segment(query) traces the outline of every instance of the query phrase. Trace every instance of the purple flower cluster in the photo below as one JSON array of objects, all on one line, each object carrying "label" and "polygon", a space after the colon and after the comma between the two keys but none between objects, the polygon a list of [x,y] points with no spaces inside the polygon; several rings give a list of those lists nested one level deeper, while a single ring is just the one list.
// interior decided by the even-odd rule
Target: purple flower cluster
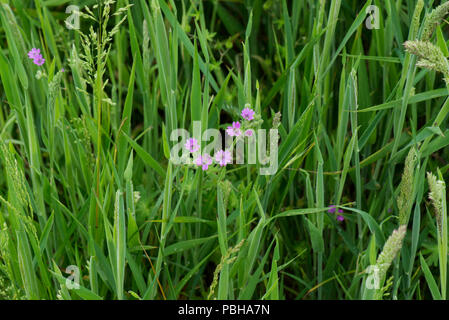
[{"label": "purple flower cluster", "polygon": [[232,126],[229,126],[226,131],[229,136],[235,136],[237,137],[241,135],[241,129],[240,131],[241,124],[238,122],[234,122],[233,121]]},{"label": "purple flower cluster", "polygon": [[337,216],[337,220],[341,222],[345,220],[344,216],[340,215],[344,213],[345,212],[341,209],[338,209],[338,212],[336,207],[335,205],[331,205],[329,211],[328,209],[328,213],[329,213],[333,214],[338,213]]},{"label": "purple flower cluster", "polygon": [[230,151],[221,150],[217,152],[215,156],[215,159],[220,166],[222,167],[232,162],[232,157]]},{"label": "purple flower cluster", "polygon": [[245,131],[245,136],[249,137],[253,136],[254,132],[254,131],[250,129]]},{"label": "purple flower cluster", "polygon": [[43,65],[45,61],[45,60],[42,56],[40,52],[40,49],[34,48],[28,52],[28,57],[33,60],[33,63],[39,66]]},{"label": "purple flower cluster", "polygon": [[201,166],[203,171],[206,171],[211,164],[212,166],[213,161],[211,157],[207,154],[200,156],[195,160],[196,165]]},{"label": "purple flower cluster", "polygon": [[[233,121],[232,126],[227,127],[226,132],[229,136],[233,137],[237,137],[241,135],[242,135],[241,126],[240,122],[234,122]],[[247,121],[251,121],[254,120],[255,111],[250,108],[247,107],[242,110],[241,115],[243,119]],[[253,131],[251,130],[246,130],[244,134],[245,136],[249,137],[253,136]]]},{"label": "purple flower cluster", "polygon": [[254,119],[255,111],[249,108],[244,108],[241,114],[241,115],[245,120],[250,121]]},{"label": "purple flower cluster", "polygon": [[[232,162],[232,156],[230,151],[224,150],[219,150],[215,155],[215,161],[222,167],[223,167]],[[196,165],[201,167],[203,171],[206,171],[213,162],[213,160],[208,154],[204,154],[197,157],[194,161]],[[191,138],[187,140],[184,146],[190,153],[196,153],[200,148],[198,142],[195,138]]]},{"label": "purple flower cluster", "polygon": [[192,138],[188,139],[184,146],[190,153],[194,153],[198,151],[200,148],[200,147],[197,140],[195,138]]},{"label": "purple flower cluster", "polygon": [[[230,151],[226,150],[220,150],[215,153],[215,160],[222,168],[228,164],[232,163],[232,156]],[[208,154],[204,154],[197,157],[194,162],[197,166],[201,167],[203,171],[206,171],[213,162],[213,160]],[[226,133],[230,136],[237,137],[242,135],[242,131],[240,122],[232,122],[232,126],[227,127]],[[195,138],[189,138],[183,146],[191,153],[195,153],[200,150],[200,146]],[[241,113],[242,118],[247,121],[253,121],[255,113],[251,108],[246,107]],[[244,132],[244,136],[250,137],[254,135],[254,130],[249,129]]]}]

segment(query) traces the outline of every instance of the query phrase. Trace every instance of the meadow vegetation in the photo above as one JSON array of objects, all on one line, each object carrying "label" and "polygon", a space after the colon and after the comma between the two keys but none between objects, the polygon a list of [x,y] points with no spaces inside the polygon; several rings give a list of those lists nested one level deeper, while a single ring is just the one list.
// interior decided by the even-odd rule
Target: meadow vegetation
[{"label": "meadow vegetation", "polygon": [[[226,1],[144,0],[0,0],[0,299],[446,299],[448,246],[446,188],[449,166],[449,97],[448,27],[449,2],[429,0],[293,0],[233,0]],[[193,122],[199,123],[201,133],[210,127],[239,136],[251,131],[277,129],[279,139],[268,145],[279,165],[273,174],[260,174],[263,162],[236,164],[226,151],[184,164],[170,163],[171,133],[180,128],[193,134]],[[367,28],[371,19],[377,19],[378,28]],[[186,146],[196,152],[198,139]],[[373,5],[379,9],[377,17],[370,10]]]}]

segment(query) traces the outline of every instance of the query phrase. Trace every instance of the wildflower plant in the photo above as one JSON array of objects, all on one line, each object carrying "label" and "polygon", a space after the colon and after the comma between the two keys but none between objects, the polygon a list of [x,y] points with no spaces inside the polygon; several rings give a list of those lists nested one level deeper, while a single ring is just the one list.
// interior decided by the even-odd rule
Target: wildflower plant
[{"label": "wildflower plant", "polygon": [[28,52],[28,57],[32,60],[35,65],[41,66],[44,64],[45,60],[40,52],[40,49],[34,48]]},{"label": "wildflower plant", "polygon": [[190,153],[194,153],[198,151],[200,148],[200,147],[197,140],[195,138],[191,138],[189,139],[188,139],[185,145],[185,147]]},{"label": "wildflower plant", "polygon": [[239,122],[234,122],[233,121],[232,126],[229,126],[226,131],[227,134],[232,137],[237,137],[241,135],[242,134],[240,129],[241,125]]},{"label": "wildflower plant", "polygon": [[246,106],[243,110],[241,114],[242,118],[248,121],[250,121],[254,120],[255,111],[250,108],[251,107]]},{"label": "wildflower plant", "polygon": [[344,221],[345,219],[343,215],[342,214],[344,213],[343,209],[337,209],[335,205],[331,205],[329,211],[328,209],[328,213],[335,214],[337,214],[336,219],[340,222]]}]

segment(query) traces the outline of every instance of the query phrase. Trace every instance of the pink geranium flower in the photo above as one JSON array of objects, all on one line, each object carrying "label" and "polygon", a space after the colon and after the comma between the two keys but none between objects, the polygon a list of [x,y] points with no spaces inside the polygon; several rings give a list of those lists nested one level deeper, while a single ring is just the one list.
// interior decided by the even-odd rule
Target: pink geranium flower
[{"label": "pink geranium flower", "polygon": [[254,133],[253,130],[250,129],[245,131],[245,136],[250,137],[252,137]]},{"label": "pink geranium flower", "polygon": [[34,48],[33,48],[28,52],[28,56],[30,59],[34,59],[38,56],[40,56],[40,49]]},{"label": "pink geranium flower", "polygon": [[241,128],[241,126],[239,122],[234,122],[233,121],[232,126],[229,126],[226,131],[229,136],[240,136],[241,134],[240,126]]},{"label": "pink geranium flower", "polygon": [[28,57],[33,60],[33,63],[39,66],[43,65],[45,63],[45,59],[43,57],[40,52],[40,49],[34,48],[32,48],[28,53]]},{"label": "pink geranium flower", "polygon": [[254,119],[255,111],[253,111],[253,110],[249,108],[245,108],[241,113],[241,115],[245,120],[250,121]]},{"label": "pink geranium flower", "polygon": [[39,66],[43,65],[45,63],[45,59],[40,55],[36,57],[35,57],[33,61],[33,63]]},{"label": "pink geranium flower", "polygon": [[192,138],[188,139],[184,146],[190,153],[194,153],[198,151],[200,147],[199,146],[197,140],[195,138]]},{"label": "pink geranium flower", "polygon": [[212,166],[213,161],[211,157],[207,154],[200,156],[195,160],[196,165],[201,166],[203,171],[206,171],[211,164]]},{"label": "pink geranium flower", "polygon": [[231,163],[232,161],[232,157],[230,152],[229,151],[219,150],[215,155],[215,159],[217,162],[221,167],[226,166],[226,165]]}]

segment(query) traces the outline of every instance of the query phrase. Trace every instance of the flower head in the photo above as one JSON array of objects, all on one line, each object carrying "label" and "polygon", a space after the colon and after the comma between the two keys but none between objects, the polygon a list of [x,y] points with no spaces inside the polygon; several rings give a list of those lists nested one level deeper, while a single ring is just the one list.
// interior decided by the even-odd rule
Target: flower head
[{"label": "flower head", "polygon": [[245,120],[250,121],[254,119],[255,111],[254,111],[250,108],[246,107],[241,113],[241,115]]},{"label": "flower head", "polygon": [[344,216],[342,214],[345,212],[341,209],[338,209],[337,220],[341,222],[345,220]]},{"label": "flower head", "polygon": [[43,65],[45,61],[40,52],[40,49],[34,48],[32,48],[28,53],[28,57],[33,60],[33,63],[39,66]]},{"label": "flower head", "polygon": [[207,154],[200,156],[195,160],[196,165],[201,166],[203,171],[206,171],[211,164],[212,166],[213,161],[211,157]]},{"label": "flower head", "polygon": [[252,137],[254,135],[254,131],[250,129],[245,131],[245,136],[250,137]]},{"label": "flower head", "polygon": [[200,147],[199,146],[197,140],[195,138],[192,138],[188,139],[184,146],[190,153],[194,153],[198,151]]},{"label": "flower head", "polygon": [[44,64],[45,60],[40,54],[39,56],[38,56],[33,59],[33,63],[39,66],[40,66]]},{"label": "flower head", "polygon": [[33,48],[28,52],[28,56],[30,59],[34,59],[38,56],[40,56],[40,49],[34,48]]},{"label": "flower head", "polygon": [[241,134],[240,126],[241,128],[241,126],[239,122],[234,122],[233,121],[232,126],[229,126],[226,131],[229,136],[240,136]]},{"label": "flower head", "polygon": [[232,157],[230,151],[219,150],[215,155],[215,159],[220,166],[222,167],[232,162]]},{"label": "flower head", "polygon": [[337,209],[335,205],[330,205],[328,211],[328,213],[332,214],[336,214],[337,212],[337,216],[336,219],[341,222],[345,220],[344,216],[340,215],[344,213],[345,212],[341,209]]}]

